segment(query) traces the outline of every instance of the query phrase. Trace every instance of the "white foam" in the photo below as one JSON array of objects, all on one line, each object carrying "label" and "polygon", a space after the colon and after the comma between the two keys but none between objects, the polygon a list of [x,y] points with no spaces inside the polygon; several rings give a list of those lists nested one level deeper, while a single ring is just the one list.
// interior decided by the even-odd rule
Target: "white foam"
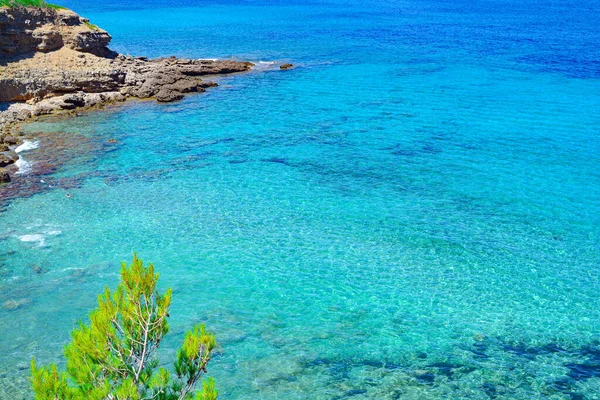
[{"label": "white foam", "polygon": [[262,71],[271,69],[275,67],[277,63],[277,61],[257,61],[254,66],[253,69],[255,70]]},{"label": "white foam", "polygon": [[39,141],[37,141],[23,140],[25,141],[14,150],[17,154],[18,153],[35,149],[39,147]]},{"label": "white foam", "polygon": [[18,160],[14,164],[18,167],[18,171],[14,174],[22,175],[30,173],[32,171],[32,167],[33,163],[29,161],[27,161],[22,157],[20,156]]},{"label": "white foam", "polygon": [[19,239],[23,242],[37,242],[40,246],[44,246],[45,242],[45,239],[44,235],[40,234],[27,234],[19,237]]},{"label": "white foam", "polygon": [[18,235],[18,239],[23,242],[32,243],[36,243],[40,247],[46,246],[45,240],[49,236],[53,236],[60,235],[63,231],[55,229],[56,230],[49,230],[42,233],[38,233],[26,234],[19,236]]}]

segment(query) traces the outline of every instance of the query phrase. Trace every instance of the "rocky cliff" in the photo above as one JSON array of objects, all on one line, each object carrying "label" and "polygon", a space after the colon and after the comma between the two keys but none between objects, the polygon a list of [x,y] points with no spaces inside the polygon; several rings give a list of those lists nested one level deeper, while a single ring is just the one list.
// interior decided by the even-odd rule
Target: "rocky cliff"
[{"label": "rocky cliff", "polygon": [[[8,132],[12,124],[46,114],[98,106],[131,98],[152,98],[164,102],[179,100],[187,93],[200,92],[216,84],[202,79],[205,75],[226,74],[247,71],[253,66],[250,62],[178,59],[173,57],[149,60],[144,57],[134,57],[117,54],[107,47],[111,39],[110,35],[70,10],[45,8],[0,8],[0,102],[9,103],[9,107],[3,111],[0,107],[0,168],[12,164],[16,159],[9,149],[20,141]],[[0,181],[7,176],[0,171]]]},{"label": "rocky cliff", "polygon": [[6,55],[21,56],[37,52],[49,52],[58,50],[65,46],[73,50],[101,55],[107,54],[107,47],[111,39],[110,35],[105,31],[93,25],[86,19],[67,9],[37,8],[23,8],[0,8],[0,52]]}]

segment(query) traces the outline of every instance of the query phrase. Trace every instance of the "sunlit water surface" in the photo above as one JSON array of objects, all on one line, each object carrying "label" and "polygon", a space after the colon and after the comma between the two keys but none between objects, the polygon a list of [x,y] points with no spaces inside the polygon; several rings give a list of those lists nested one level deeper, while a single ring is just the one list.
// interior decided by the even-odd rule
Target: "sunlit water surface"
[{"label": "sunlit water surface", "polygon": [[[219,79],[220,87],[171,105],[137,102],[63,121],[35,123],[25,128],[33,145],[19,153],[34,171],[41,161],[61,157],[49,176],[24,175],[20,179],[45,188],[34,196],[12,200],[0,214],[0,302],[20,305],[14,310],[0,309],[0,399],[31,399],[27,379],[30,357],[59,363],[71,329],[88,314],[103,287],[117,285],[120,262],[130,260],[134,251],[160,271],[162,288],[174,288],[170,337],[162,347],[161,358],[168,365],[186,328],[203,321],[216,333],[220,345],[209,369],[225,399],[437,399],[441,398],[566,399],[600,398],[600,79],[598,12],[593,2],[435,1],[272,3],[254,2],[178,2],[177,7],[155,1],[131,7],[127,1],[90,2],[65,2],[113,34],[115,50],[136,55],[252,59],[260,68],[252,73]],[[283,72],[258,62],[293,62],[298,68]]]}]

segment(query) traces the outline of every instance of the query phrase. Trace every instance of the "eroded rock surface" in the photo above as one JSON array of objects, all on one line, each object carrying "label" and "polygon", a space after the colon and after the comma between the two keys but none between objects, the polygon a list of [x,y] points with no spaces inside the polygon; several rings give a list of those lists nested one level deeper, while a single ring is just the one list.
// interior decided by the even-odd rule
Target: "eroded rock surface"
[{"label": "eroded rock surface", "polygon": [[0,53],[16,56],[39,52],[48,52],[60,49],[65,46],[76,51],[95,53],[102,55],[106,54],[107,48],[111,38],[107,32],[93,25],[86,19],[67,9],[31,8],[17,7],[19,8],[0,8]]}]

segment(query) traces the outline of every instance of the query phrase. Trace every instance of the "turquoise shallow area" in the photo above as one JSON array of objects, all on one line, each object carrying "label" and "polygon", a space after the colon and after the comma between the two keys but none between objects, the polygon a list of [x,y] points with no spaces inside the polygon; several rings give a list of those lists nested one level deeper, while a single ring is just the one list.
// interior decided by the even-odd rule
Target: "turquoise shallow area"
[{"label": "turquoise shallow area", "polygon": [[[296,3],[181,3],[183,8],[166,9],[152,2],[134,9],[114,0],[103,5],[83,2],[72,6],[112,33],[116,50],[137,54],[245,58],[258,63],[256,72],[219,79],[221,87],[167,106],[143,101],[69,120],[31,124],[26,129],[41,147],[20,154],[35,165],[64,140],[77,139],[72,148],[59,150],[69,160],[43,179],[50,188],[33,196],[11,201],[0,214],[0,301],[23,301],[16,311],[0,310],[0,398],[30,398],[26,380],[29,358],[57,361],[75,323],[84,317],[105,285],[116,286],[120,261],[130,260],[133,251],[159,268],[163,287],[173,287],[172,336],[164,345],[162,359],[171,359],[186,327],[204,320],[216,333],[221,346],[209,369],[225,399],[436,399],[440,398],[569,399],[598,398],[600,391],[600,113],[600,85],[592,3],[515,5],[510,2],[464,3],[415,2],[338,4],[334,2]],[[258,62],[292,61],[298,68],[283,73]]]}]

